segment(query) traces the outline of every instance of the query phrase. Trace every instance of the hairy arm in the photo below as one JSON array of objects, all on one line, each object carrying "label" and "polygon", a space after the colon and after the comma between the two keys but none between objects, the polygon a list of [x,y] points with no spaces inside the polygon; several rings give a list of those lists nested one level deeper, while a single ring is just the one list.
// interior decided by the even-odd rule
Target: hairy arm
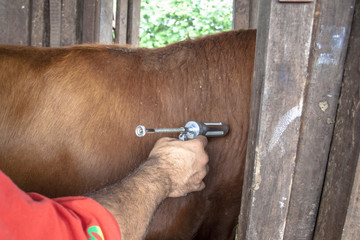
[{"label": "hairy arm", "polygon": [[168,197],[179,197],[194,191],[201,191],[205,186],[202,180],[206,176],[208,169],[207,165],[208,159],[207,155],[204,150],[207,143],[206,138],[201,136],[196,139],[184,142],[180,141],[175,141],[169,138],[161,138],[155,145],[149,156],[149,159],[130,175],[124,179],[89,196],[97,201],[111,212],[116,219],[120,227],[122,235],[122,239],[144,239],[147,228],[154,213],[161,202]]}]

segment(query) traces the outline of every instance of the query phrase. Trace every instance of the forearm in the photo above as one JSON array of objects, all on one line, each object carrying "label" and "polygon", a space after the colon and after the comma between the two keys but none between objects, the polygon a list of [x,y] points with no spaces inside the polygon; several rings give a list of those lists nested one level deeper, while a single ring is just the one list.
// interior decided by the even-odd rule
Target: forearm
[{"label": "forearm", "polygon": [[167,175],[162,171],[156,163],[157,159],[151,159],[147,161],[138,169],[122,181],[95,193],[89,196],[98,202],[113,214],[119,224],[123,240],[142,239],[145,235],[149,223],[154,213],[158,206],[169,194],[170,186],[171,182]]},{"label": "forearm", "polygon": [[133,173],[126,178],[119,182],[90,195],[93,199],[97,201],[111,212],[118,222],[123,240],[135,240],[144,238],[148,226],[154,213],[162,201],[168,197],[179,197],[194,191],[201,191],[205,186],[203,180],[208,170],[208,157],[204,149],[207,143],[207,138],[200,136],[195,139],[187,141],[176,141],[170,138],[163,138],[158,140],[150,154],[150,158]]}]

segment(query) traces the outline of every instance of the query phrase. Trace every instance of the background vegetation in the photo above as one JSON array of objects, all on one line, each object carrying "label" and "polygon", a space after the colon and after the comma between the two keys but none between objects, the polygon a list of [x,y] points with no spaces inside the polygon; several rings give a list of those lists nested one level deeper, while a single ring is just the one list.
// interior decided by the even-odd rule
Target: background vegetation
[{"label": "background vegetation", "polygon": [[187,37],[194,38],[194,37],[232,29],[232,16],[233,0],[164,0],[160,1],[150,0],[141,0],[140,47],[159,47],[167,44],[186,39]]}]

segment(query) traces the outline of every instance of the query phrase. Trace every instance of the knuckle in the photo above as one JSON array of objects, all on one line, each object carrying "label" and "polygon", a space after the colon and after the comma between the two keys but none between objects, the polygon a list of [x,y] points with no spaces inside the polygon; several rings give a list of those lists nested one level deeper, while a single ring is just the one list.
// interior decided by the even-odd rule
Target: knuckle
[{"label": "knuckle", "polygon": [[204,182],[201,182],[199,188],[200,191],[204,189],[206,186]]},{"label": "knuckle", "polygon": [[203,144],[202,144],[201,140],[197,139],[193,139],[192,142],[193,146],[196,148],[203,148]]},{"label": "knuckle", "polygon": [[203,171],[202,171],[200,175],[200,179],[202,180],[206,177],[207,173],[205,170]]},{"label": "knuckle", "polygon": [[209,160],[209,158],[207,154],[205,153],[200,159],[202,165],[204,165],[208,164]]},{"label": "knuckle", "polygon": [[163,137],[158,140],[156,141],[159,143],[168,142],[172,140],[171,138],[167,137]]}]

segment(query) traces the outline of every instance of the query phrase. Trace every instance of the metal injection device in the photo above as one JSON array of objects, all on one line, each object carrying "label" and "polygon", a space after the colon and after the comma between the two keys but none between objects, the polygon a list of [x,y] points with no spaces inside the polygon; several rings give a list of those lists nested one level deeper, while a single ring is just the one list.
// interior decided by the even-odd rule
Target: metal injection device
[{"label": "metal injection device", "polygon": [[179,138],[181,140],[187,140],[192,139],[198,136],[198,135],[202,135],[208,137],[223,137],[228,133],[229,129],[228,125],[220,122],[207,122],[205,123],[193,121],[188,121],[184,127],[176,128],[159,128],[147,129],[144,125],[140,125],[136,127],[135,132],[138,137],[142,137],[146,135],[146,133],[180,133]]}]

